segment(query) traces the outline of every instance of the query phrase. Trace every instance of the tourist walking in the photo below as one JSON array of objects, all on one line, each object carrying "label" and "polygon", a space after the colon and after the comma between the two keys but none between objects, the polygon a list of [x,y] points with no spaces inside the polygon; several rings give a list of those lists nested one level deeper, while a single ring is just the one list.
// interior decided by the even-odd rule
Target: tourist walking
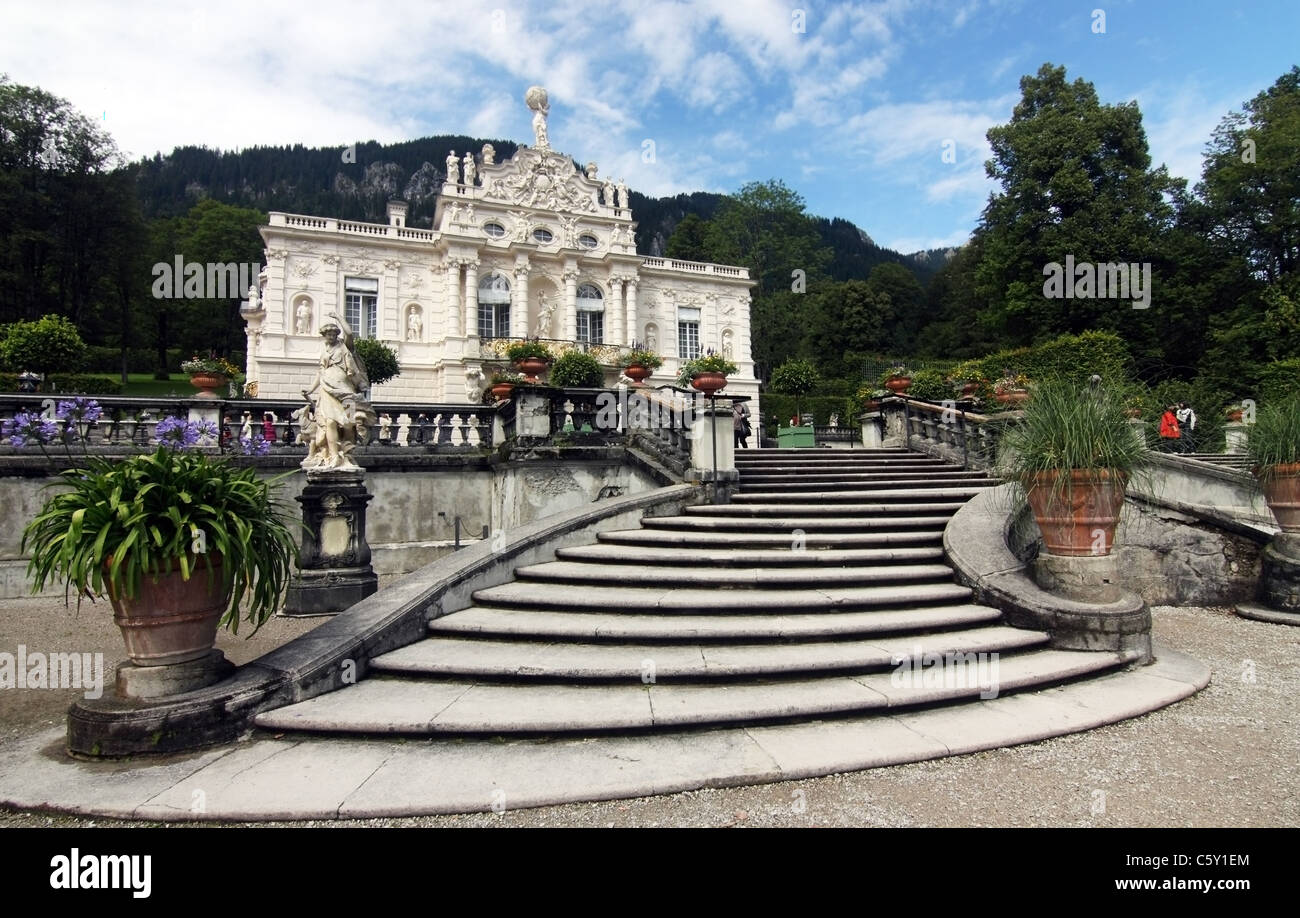
[{"label": "tourist walking", "polygon": [[746,403],[738,401],[733,403],[733,424],[735,443],[735,448],[746,448],[746,441],[751,434],[750,413]]},{"label": "tourist walking", "polygon": [[1179,407],[1175,414],[1181,436],[1180,441],[1182,452],[1186,453],[1194,451],[1195,428],[1197,421],[1197,416],[1191,407],[1184,401],[1179,403]]},{"label": "tourist walking", "polygon": [[1180,432],[1179,423],[1175,411],[1175,405],[1168,405],[1161,418],[1159,430],[1161,449],[1165,451],[1175,451],[1179,448]]}]

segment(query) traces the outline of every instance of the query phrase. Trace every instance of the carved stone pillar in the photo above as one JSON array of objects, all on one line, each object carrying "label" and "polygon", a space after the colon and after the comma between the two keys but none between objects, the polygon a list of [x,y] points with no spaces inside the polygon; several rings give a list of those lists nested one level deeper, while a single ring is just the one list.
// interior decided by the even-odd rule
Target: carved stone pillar
[{"label": "carved stone pillar", "polygon": [[522,338],[528,336],[528,278],[529,272],[527,266],[521,266],[515,268],[515,278],[514,293],[511,310],[511,337]]},{"label": "carved stone pillar", "polygon": [[288,616],[330,614],[342,611],[377,591],[377,577],[371,566],[371,551],[366,538],[366,505],[372,498],[364,483],[364,469],[346,470],[308,470],[306,487],[297,500],[302,504],[304,527],[300,546],[299,571],[291,580],[283,613]]},{"label": "carved stone pillar", "polygon": [[628,336],[623,343],[628,345],[634,335],[638,324],[637,315],[637,286],[638,282],[636,278],[627,279],[626,294],[627,301],[626,308]]},{"label": "carved stone pillar", "polygon": [[627,332],[625,320],[626,314],[622,294],[622,285],[610,281],[610,295],[606,305],[606,318],[608,325],[606,342],[616,345],[622,345],[629,344],[633,336]]},{"label": "carved stone pillar", "polygon": [[576,289],[577,273],[573,271],[565,271],[563,275],[564,283],[564,339],[570,341],[575,341],[577,337],[577,320]]},{"label": "carved stone pillar", "polygon": [[446,286],[447,296],[445,337],[451,337],[460,335],[460,262],[455,260],[448,260],[446,267]]},{"label": "carved stone pillar", "polygon": [[477,337],[479,332],[478,299],[478,260],[471,259],[466,261],[465,293],[465,333],[467,337]]}]

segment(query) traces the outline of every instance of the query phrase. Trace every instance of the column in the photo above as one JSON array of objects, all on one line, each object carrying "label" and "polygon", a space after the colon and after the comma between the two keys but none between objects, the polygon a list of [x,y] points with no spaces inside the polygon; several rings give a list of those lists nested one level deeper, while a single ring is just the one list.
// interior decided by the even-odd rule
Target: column
[{"label": "column", "polygon": [[477,337],[479,332],[478,299],[478,282],[477,271],[479,263],[476,259],[466,260],[465,299],[465,333],[467,337]]},{"label": "column", "polygon": [[625,322],[625,309],[621,294],[621,285],[615,285],[611,280],[609,297],[606,302],[605,314],[608,327],[606,337],[607,344],[623,345],[631,343],[632,335],[626,333]]},{"label": "column", "polygon": [[[637,278],[627,278],[626,295],[627,299],[626,310],[628,332],[624,344],[629,343],[635,335],[638,326],[637,315]],[[667,334],[667,330],[661,330],[662,334]]]},{"label": "column", "polygon": [[570,341],[575,341],[577,337],[576,285],[577,273],[573,271],[565,271],[563,275],[564,283],[564,339]]},{"label": "column", "polygon": [[460,335],[460,262],[454,259],[449,259],[446,263],[446,282],[447,300],[445,312],[446,322],[444,333],[444,339]]},{"label": "column", "polygon": [[528,336],[528,276],[529,272],[527,266],[518,266],[515,270],[515,280],[511,310],[511,337],[523,338]]}]

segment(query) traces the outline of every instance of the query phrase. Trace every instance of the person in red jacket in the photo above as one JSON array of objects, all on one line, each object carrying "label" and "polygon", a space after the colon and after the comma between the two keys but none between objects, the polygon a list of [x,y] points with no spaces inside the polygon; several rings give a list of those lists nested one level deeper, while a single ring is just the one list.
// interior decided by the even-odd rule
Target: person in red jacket
[{"label": "person in red jacket", "polygon": [[263,422],[263,438],[268,443],[275,443],[276,439],[276,432],[273,413],[265,412]]},{"label": "person in red jacket", "polygon": [[1160,422],[1159,433],[1162,449],[1169,451],[1176,451],[1179,445],[1179,441],[1181,436],[1179,424],[1175,412],[1174,406],[1170,405],[1166,407]]}]

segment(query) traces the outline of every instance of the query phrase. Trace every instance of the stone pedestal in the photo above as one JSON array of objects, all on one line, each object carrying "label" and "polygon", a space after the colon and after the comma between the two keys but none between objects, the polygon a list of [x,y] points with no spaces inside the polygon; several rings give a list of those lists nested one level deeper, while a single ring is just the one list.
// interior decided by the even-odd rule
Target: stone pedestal
[{"label": "stone pedestal", "polygon": [[696,408],[690,433],[691,441],[691,466],[697,473],[697,480],[710,480],[715,466],[722,480],[722,473],[735,471],[734,450],[734,424],[730,403],[714,408],[706,401],[703,408]]},{"label": "stone pedestal", "polygon": [[307,472],[308,483],[298,501],[302,504],[304,527],[300,549],[299,571],[290,584],[283,614],[293,616],[332,614],[348,608],[377,591],[377,576],[371,566],[371,553],[366,537],[366,505],[372,498],[364,485],[364,469],[314,469]]},{"label": "stone pedestal", "polygon": [[1106,604],[1118,601],[1121,595],[1113,555],[1095,556],[1060,556],[1042,552],[1033,563],[1033,578],[1039,587],[1049,592],[1077,601],[1098,604]]},{"label": "stone pedestal", "polygon": [[1129,418],[1128,422],[1132,435],[1139,445],[1145,448],[1149,445],[1147,438],[1147,427],[1144,421],[1140,418]]},{"label": "stone pedestal", "polygon": [[235,671],[235,665],[226,659],[222,651],[214,649],[202,658],[188,662],[156,666],[142,666],[129,662],[120,663],[116,671],[116,692],[120,698],[130,700],[143,700],[181,694],[203,688],[225,679]]},{"label": "stone pedestal", "polygon": [[1224,424],[1225,442],[1225,452],[1231,454],[1245,454],[1248,435],[1247,425],[1240,421],[1229,421]]},{"label": "stone pedestal", "polygon": [[549,395],[532,390],[516,390],[516,435],[520,437],[545,438],[551,436],[551,407]]},{"label": "stone pedestal", "polygon": [[869,449],[883,448],[883,436],[880,412],[870,412],[858,416],[861,427],[862,444]]},{"label": "stone pedestal", "polygon": [[1281,624],[1300,625],[1300,533],[1282,532],[1275,536],[1260,554],[1261,570],[1255,603],[1240,603],[1235,607],[1238,614],[1244,617]]}]

